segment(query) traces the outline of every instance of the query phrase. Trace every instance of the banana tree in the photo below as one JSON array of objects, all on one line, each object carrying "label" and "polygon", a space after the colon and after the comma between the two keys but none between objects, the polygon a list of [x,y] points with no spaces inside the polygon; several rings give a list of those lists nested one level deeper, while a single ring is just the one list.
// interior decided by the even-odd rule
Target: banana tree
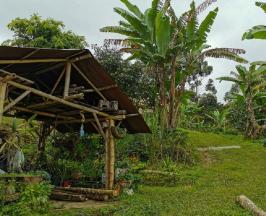
[{"label": "banana tree", "polygon": [[219,130],[222,130],[224,133],[226,129],[227,118],[226,120],[227,110],[220,110],[222,111],[217,110],[215,111],[213,111],[210,115],[208,114],[207,113],[207,117],[211,119],[213,121],[214,125],[215,128]]},{"label": "banana tree", "polygon": [[183,51],[179,53],[177,59],[178,63],[177,64],[178,78],[177,86],[175,86],[176,93],[175,97],[175,101],[173,105],[173,113],[170,113],[169,116],[171,123],[172,127],[176,126],[175,120],[177,119],[178,111],[180,107],[180,99],[182,95],[185,90],[185,86],[188,78],[197,74],[201,73],[202,69],[203,62],[208,58],[222,58],[235,61],[241,63],[246,63],[247,61],[238,55],[246,53],[243,49],[227,48],[211,48],[207,43],[208,37],[208,33],[210,32],[218,13],[218,8],[215,9],[209,12],[203,21],[199,24],[198,17],[198,8],[196,7],[194,2],[192,2],[190,10],[186,13],[187,21],[183,28],[179,29],[179,34],[180,36],[176,38],[180,40],[177,44],[179,45],[179,49]]},{"label": "banana tree", "polygon": [[240,93],[235,93],[234,96],[236,100],[244,100],[246,105],[246,113],[247,119],[245,131],[245,136],[248,138],[258,138],[261,131],[265,126],[260,126],[257,121],[255,113],[256,106],[256,101],[262,99],[266,97],[266,83],[265,79],[266,71],[266,65],[259,65],[256,61],[250,65],[249,70],[245,67],[240,65],[236,66],[236,72],[231,72],[231,77],[227,76],[218,78],[218,80],[223,81],[227,81],[235,83],[240,89]]},{"label": "banana tree", "polygon": [[[247,32],[245,32],[242,39],[244,40],[247,39],[264,39],[265,41],[266,37],[266,26],[264,25],[256,25],[258,26],[254,26],[251,30],[250,28]],[[260,7],[266,14],[266,3],[264,2],[256,2],[256,6]]]},{"label": "banana tree", "polygon": [[108,32],[117,33],[126,37],[124,40],[109,40],[109,42],[125,46],[120,50],[131,54],[130,59],[138,59],[147,64],[147,65],[155,73],[159,87],[160,107],[166,107],[166,99],[165,80],[167,76],[165,66],[166,62],[168,62],[167,58],[167,54],[171,36],[171,29],[170,18],[165,14],[169,6],[168,0],[164,3],[158,0],[153,0],[151,7],[142,13],[138,7],[127,0],[119,0],[125,5],[127,10],[117,7],[113,10],[120,15],[124,19],[119,22],[119,26],[108,26],[99,30],[102,32]]},{"label": "banana tree", "polygon": [[[229,49],[214,49],[205,50],[206,46],[204,45],[207,41],[207,37],[219,9],[211,11],[199,26],[197,16],[216,0],[206,0],[198,7],[196,7],[194,1],[191,5],[191,9],[183,14],[179,17],[177,17],[171,5],[171,0],[159,1],[161,0],[153,0],[151,7],[142,13],[138,7],[132,4],[127,0],[119,0],[126,6],[128,10],[117,8],[113,10],[124,19],[119,22],[119,26],[109,26],[101,29],[102,32],[108,32],[117,33],[126,37],[124,40],[110,40],[115,44],[121,44],[125,46],[122,51],[131,53],[130,59],[139,59],[152,68],[156,75],[159,87],[160,107],[168,110],[167,122],[166,126],[173,128],[176,126],[176,120],[181,97],[185,89],[185,84],[188,76],[195,73],[195,65],[197,66],[207,57],[220,57],[236,60],[240,62],[245,61],[237,55],[245,52],[243,50]],[[167,91],[169,94],[167,101]]]}]

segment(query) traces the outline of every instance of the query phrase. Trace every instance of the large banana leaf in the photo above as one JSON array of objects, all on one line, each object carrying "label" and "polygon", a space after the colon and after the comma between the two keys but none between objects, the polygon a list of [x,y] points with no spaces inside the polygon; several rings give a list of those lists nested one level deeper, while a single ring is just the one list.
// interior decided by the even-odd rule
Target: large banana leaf
[{"label": "large banana leaf", "polygon": [[165,15],[165,14],[161,12],[157,14],[156,21],[156,46],[157,44],[159,54],[163,57],[165,57],[170,44],[171,36],[171,29],[170,18]]},{"label": "large banana leaf", "polygon": [[235,78],[226,76],[222,76],[224,77],[220,77],[216,79],[220,81],[220,82],[225,81],[233,82],[234,83],[240,84],[243,83],[239,80]]},{"label": "large banana leaf", "polygon": [[264,2],[256,2],[256,6],[261,7],[264,11],[266,14],[266,3]]},{"label": "large banana leaf", "polygon": [[124,18],[127,22],[133,26],[137,32],[139,32],[143,37],[147,36],[147,28],[143,22],[139,19],[129,12],[121,8],[116,7],[115,9],[114,7],[114,11]]},{"label": "large banana leaf", "polygon": [[140,10],[136,5],[134,5],[127,0],[120,0],[121,2],[125,4],[129,11],[130,11],[140,19],[143,19],[144,15],[143,14]]},{"label": "large banana leaf", "polygon": [[241,49],[223,48],[216,48],[214,49],[210,49],[203,52],[202,53],[200,56],[201,59],[203,59],[207,57],[218,58],[222,58],[235,61],[239,63],[248,63],[248,61],[238,55],[239,54],[244,54],[245,52],[245,51]]},{"label": "large banana leaf", "polygon": [[266,39],[266,26],[262,25],[258,25],[260,26],[255,26],[251,29],[244,33],[243,38],[242,37],[243,41],[245,39]]},{"label": "large banana leaf", "polygon": [[211,28],[217,16],[218,10],[218,8],[214,9],[216,10],[210,12],[200,25],[198,30],[197,32],[199,39],[199,46],[201,46],[207,42],[207,38],[208,34],[211,30]]},{"label": "large banana leaf", "polygon": [[121,26],[106,26],[108,27],[101,28],[100,31],[103,32],[107,32],[116,33],[127,36],[133,37],[137,37],[139,36],[138,32]]}]

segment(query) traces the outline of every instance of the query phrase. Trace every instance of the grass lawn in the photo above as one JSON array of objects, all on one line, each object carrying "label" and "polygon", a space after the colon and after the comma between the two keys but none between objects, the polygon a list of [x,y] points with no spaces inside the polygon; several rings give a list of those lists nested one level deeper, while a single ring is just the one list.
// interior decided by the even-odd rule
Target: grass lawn
[{"label": "grass lawn", "polygon": [[227,216],[238,216],[252,215],[235,204],[235,197],[241,194],[245,194],[260,207],[266,210],[266,148],[261,144],[245,141],[240,137],[197,132],[190,132],[189,135],[191,143],[198,147],[240,145],[242,149],[234,149],[215,152],[201,153],[200,160],[201,162],[196,166],[188,169],[188,172],[194,173],[199,178],[192,184],[184,184],[173,187],[164,187],[142,186],[134,196],[128,197],[122,197],[119,205],[113,208],[105,209],[98,211],[84,210],[54,211],[54,215],[98,215],[145,216],[167,215],[172,216]]}]

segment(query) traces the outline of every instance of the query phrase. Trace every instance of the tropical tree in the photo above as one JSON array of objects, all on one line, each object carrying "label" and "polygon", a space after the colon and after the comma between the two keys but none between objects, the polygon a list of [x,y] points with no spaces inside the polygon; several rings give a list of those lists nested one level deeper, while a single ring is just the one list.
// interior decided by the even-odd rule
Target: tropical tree
[{"label": "tropical tree", "polygon": [[101,29],[102,32],[111,32],[120,34],[127,37],[123,40],[112,40],[114,44],[122,44],[126,47],[121,50],[131,53],[130,59],[139,59],[151,67],[156,74],[159,89],[160,107],[168,110],[168,118],[167,126],[173,128],[176,126],[176,120],[182,95],[185,90],[185,85],[189,76],[201,71],[201,65],[204,61],[206,57],[226,58],[240,62],[246,61],[237,55],[245,52],[239,49],[206,49],[210,47],[205,45],[207,41],[207,37],[217,15],[218,9],[211,11],[200,25],[197,18],[199,13],[205,10],[213,1],[208,0],[203,2],[198,8],[193,1],[190,10],[184,13],[178,19],[171,5],[171,0],[166,0],[163,2],[159,0],[153,0],[151,8],[142,13],[138,7],[132,4],[127,0],[119,0],[127,6],[128,11],[120,8],[115,8],[114,11],[120,15],[124,20],[119,22],[119,26],[109,26]]},{"label": "tropical tree", "polygon": [[17,18],[11,21],[7,26],[14,34],[12,39],[9,39],[3,42],[3,45],[11,46],[26,47],[52,48],[66,49],[75,48],[79,49],[86,48],[87,44],[84,36],[77,35],[71,31],[65,31],[64,28],[65,26],[63,22],[55,20],[51,18],[46,19],[42,19],[42,17],[36,14],[32,14],[29,18]]},{"label": "tropical tree", "polygon": [[260,65],[259,62],[255,62],[250,65],[249,69],[243,66],[239,65],[236,68],[237,72],[231,72],[232,77],[226,77],[228,76],[218,78],[218,80],[223,81],[229,81],[235,83],[240,88],[240,93],[233,93],[235,100],[241,100],[245,102],[246,108],[246,115],[247,119],[245,131],[245,136],[248,138],[257,138],[262,130],[265,126],[259,125],[256,118],[255,111],[257,107],[257,101],[262,100],[265,102],[266,92],[266,82],[265,78],[266,70],[266,65]]},{"label": "tropical tree", "polygon": [[[266,37],[266,26],[264,25],[257,25],[259,26],[255,26],[251,29],[244,33],[243,37],[243,41],[245,39],[264,39],[265,41]],[[256,6],[260,7],[266,14],[266,3],[262,2],[256,2]]]},{"label": "tropical tree", "polygon": [[155,107],[156,87],[154,77],[150,74],[144,72],[145,65],[140,61],[129,62],[123,59],[123,55],[116,47],[112,47],[106,44],[102,46],[94,46],[94,54],[97,59],[116,82],[123,91],[127,94],[137,107],[142,108],[147,108],[152,109]]}]

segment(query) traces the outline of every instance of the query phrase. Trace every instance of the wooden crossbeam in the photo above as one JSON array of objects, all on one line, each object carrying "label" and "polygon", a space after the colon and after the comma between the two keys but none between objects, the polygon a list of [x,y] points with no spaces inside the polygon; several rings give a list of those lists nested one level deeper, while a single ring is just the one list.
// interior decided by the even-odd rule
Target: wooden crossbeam
[{"label": "wooden crossbeam", "polygon": [[112,118],[112,116],[106,113],[90,108],[86,106],[73,103],[63,99],[46,93],[38,90],[13,81],[8,81],[9,84],[16,87],[20,89],[27,90],[31,91],[32,93],[38,95],[38,96],[46,98],[50,100],[55,101],[57,102],[73,108],[85,111],[86,112],[94,113],[101,116],[106,117]]},{"label": "wooden crossbeam", "polygon": [[[103,91],[115,88],[119,87],[116,85],[108,85],[110,86],[100,87],[102,88],[98,88],[97,87],[98,91]],[[82,92],[87,93],[95,92],[95,89],[85,89],[87,90],[83,90]]]},{"label": "wooden crossbeam", "polygon": [[44,116],[52,118],[67,120],[74,120],[76,119],[72,117],[59,115],[51,113],[40,111],[33,110],[21,107],[16,106],[15,105],[13,109],[19,111],[35,114],[42,116]]},{"label": "wooden crossbeam", "polygon": [[[56,101],[47,101],[45,102],[39,103],[28,106],[27,108],[31,109],[35,109],[42,108],[53,105],[60,103]],[[82,93],[80,94],[72,95],[65,98],[63,99],[66,100],[81,99],[85,98],[84,97],[84,94]]]},{"label": "wooden crossbeam", "polygon": [[102,97],[102,99],[106,100],[106,98],[104,96],[97,88],[88,78],[75,63],[72,64],[73,66],[78,72],[86,81],[95,91],[96,93],[97,91],[98,95]]},{"label": "wooden crossbeam", "polygon": [[6,106],[4,108],[4,112],[5,112],[11,108],[15,105],[22,100],[32,92],[30,91],[26,91],[18,97],[13,101]]},{"label": "wooden crossbeam", "polygon": [[[65,120],[61,121],[62,120],[55,122],[58,124],[68,124],[77,123],[81,123],[83,122],[79,119],[74,119],[76,120],[64,121]],[[117,116],[113,116],[112,119],[119,121],[120,121],[126,118],[124,115],[119,115]],[[88,118],[90,119],[86,119],[83,123],[85,123],[96,122],[95,118]],[[109,118],[100,118],[98,117],[99,122],[105,121],[107,121],[105,120]],[[65,115],[68,113],[63,113],[61,114]],[[72,112],[74,112],[73,110]],[[76,112],[75,114],[77,114]]]},{"label": "wooden crossbeam", "polygon": [[67,60],[63,58],[61,59],[60,57],[59,59],[53,58],[49,58],[45,59],[28,59],[12,60],[0,60],[0,64],[23,64],[40,63],[45,63],[62,62],[66,62]]}]

